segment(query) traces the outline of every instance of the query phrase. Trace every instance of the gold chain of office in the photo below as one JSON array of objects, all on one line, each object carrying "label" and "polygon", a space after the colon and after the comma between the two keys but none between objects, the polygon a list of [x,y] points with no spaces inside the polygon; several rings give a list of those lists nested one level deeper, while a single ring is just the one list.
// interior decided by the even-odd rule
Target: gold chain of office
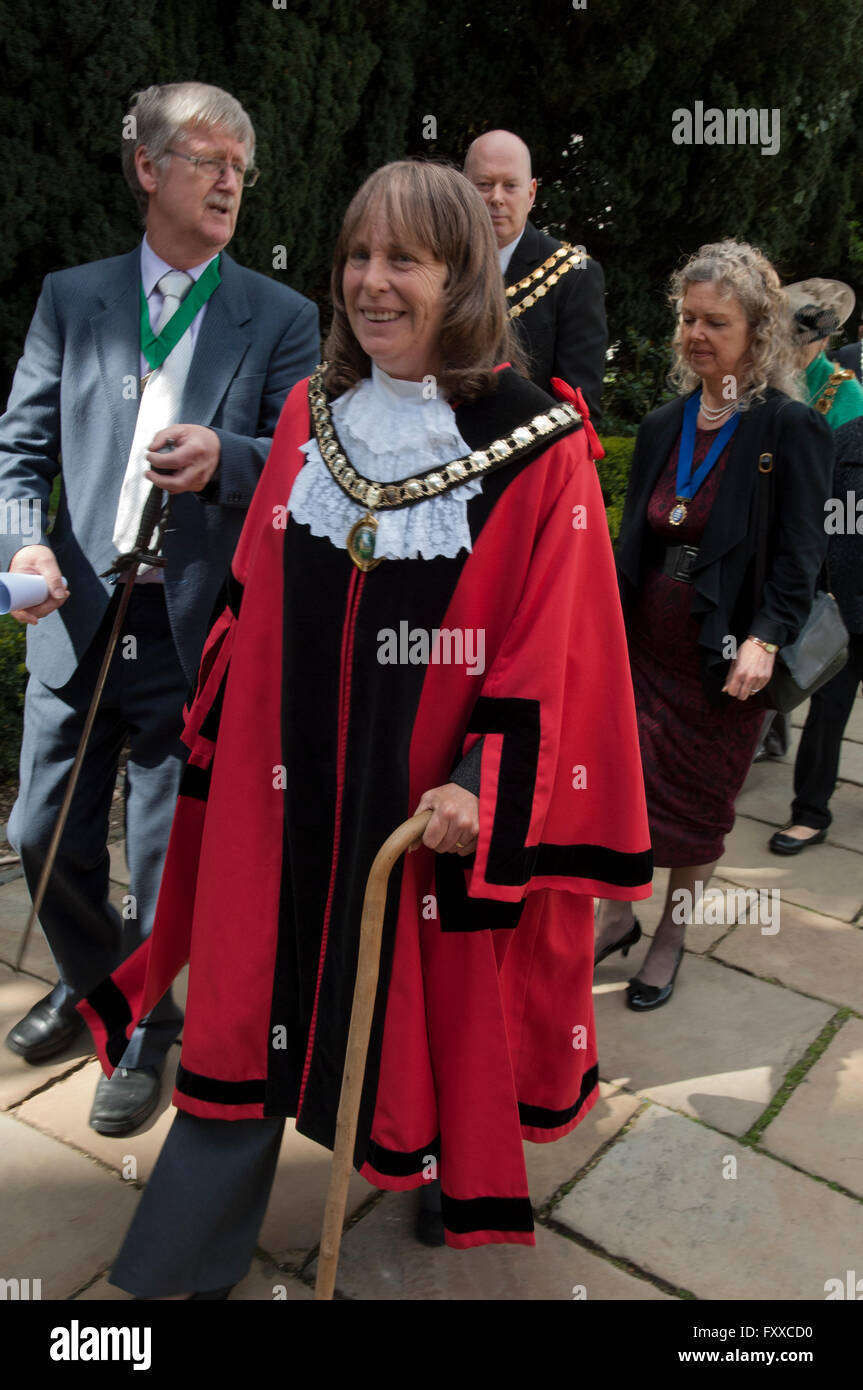
[{"label": "gold chain of office", "polygon": [[520,291],[528,291],[524,298],[509,307],[508,314],[511,321],[519,316],[550,291],[563,275],[572,269],[577,269],[585,264],[589,257],[583,250],[563,244],[555,251],[535,270],[521,280],[505,289],[507,298],[512,300]]},{"label": "gold chain of office", "polygon": [[549,443],[581,422],[581,415],[569,402],[555,405],[515,428],[510,434],[490,443],[487,449],[473,451],[468,455],[404,480],[385,483],[364,478],[351,465],[336,432],[330,407],[323,389],[323,374],[327,364],[322,364],[309,379],[308,397],[314,433],[322,457],[331,475],[347,495],[370,510],[401,508],[443,493],[491,470],[514,461],[538,442]]}]

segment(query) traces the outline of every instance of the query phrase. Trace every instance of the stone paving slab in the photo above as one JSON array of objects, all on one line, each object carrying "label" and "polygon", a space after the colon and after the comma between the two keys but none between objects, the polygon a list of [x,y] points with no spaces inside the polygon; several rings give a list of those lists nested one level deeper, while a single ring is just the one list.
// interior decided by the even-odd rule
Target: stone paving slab
[{"label": "stone paving slab", "polygon": [[[0,886],[0,961],[12,964],[16,958],[31,906],[30,897],[24,877],[19,876]],[[22,970],[52,984],[57,980],[56,966],[39,922],[35,925],[22,962]]]},{"label": "stone paving slab", "polygon": [[534,1208],[540,1208],[593,1157],[595,1153],[623,1127],[639,1107],[639,1099],[604,1083],[600,1083],[600,1098],[582,1122],[565,1137],[547,1144],[525,1143],[524,1148],[529,1190]]},{"label": "stone paving slab", "polygon": [[[726,910],[734,904],[734,890],[738,885],[718,872],[711,880],[703,899],[703,916],[710,918],[714,915],[728,919],[694,924],[687,937],[686,950],[699,955],[708,954],[727,935],[734,924],[734,915]],[[632,948],[626,960],[619,954],[609,957],[596,968],[595,978],[601,992],[610,992],[604,986],[618,987],[621,980],[627,981],[635,976],[648,950],[649,940]],[[652,939],[664,908],[669,869],[657,869],[655,876],[654,893],[652,897],[634,905],[635,915],[641,926],[644,938]],[[722,912],[714,912],[710,905],[719,902]]]},{"label": "stone paving slab", "polygon": [[[618,1256],[705,1300],[822,1300],[826,1281],[859,1267],[863,1244],[863,1205],[770,1158],[661,1107],[650,1107],[553,1211],[554,1218]],[[737,1159],[737,1178],[722,1176],[731,1169],[728,1158]]]},{"label": "stone paving slab", "polygon": [[[536,1247],[493,1245],[468,1250],[432,1249],[418,1243],[413,1234],[418,1193],[387,1193],[374,1209],[343,1236],[336,1288],[347,1297],[360,1300],[450,1300],[454,1301],[573,1300],[575,1289],[584,1288],[587,1301],[608,1299],[665,1300],[669,1297],[647,1281],[629,1274],[558,1233],[536,1227]],[[308,1273],[314,1278],[316,1261]]]},{"label": "stone paving slab", "polygon": [[[670,870],[660,866],[654,872],[653,893],[650,898],[633,904],[634,913],[642,928],[643,935],[652,938],[664,909]],[[705,926],[701,930],[697,938],[693,937],[690,949],[699,952],[707,951],[723,934],[726,928],[720,926],[714,932]],[[646,947],[633,947],[627,960],[631,963],[637,958],[641,959],[646,951]],[[627,979],[636,974],[635,970],[624,964]],[[605,969],[606,961],[597,970],[597,978],[601,980],[605,977],[599,973]],[[619,965],[622,961],[622,955],[607,958],[609,963],[616,960]]]},{"label": "stone paving slab", "polygon": [[129,872],[125,852],[125,840],[118,840],[110,843],[108,847],[110,860],[109,875],[112,883],[128,887],[130,880]]},{"label": "stone paving slab", "polygon": [[808,699],[791,712],[791,720],[792,728],[802,729],[808,716],[810,701]]},{"label": "stone paving slab", "polygon": [[[295,1275],[291,1275],[273,1265],[256,1257],[247,1276],[231,1293],[228,1301],[314,1301],[314,1291]],[[110,1284],[106,1274],[75,1297],[77,1301],[133,1301],[132,1295]],[[275,1298],[274,1290],[278,1290],[279,1298]]]},{"label": "stone paving slab", "polygon": [[850,1018],[843,1025],[780,1112],[764,1131],[762,1147],[811,1172],[838,1183],[863,1197],[863,1020]]},{"label": "stone paving slab", "polygon": [[2,1248],[4,1277],[41,1278],[43,1299],[65,1299],[108,1266],[123,1237],[134,1212],[139,1192],[104,1170],[98,1163],[7,1115],[0,1116],[0,1188],[3,1204]]},{"label": "stone paving slab", "polygon": [[[15,959],[30,910],[31,902],[25,879],[20,875],[0,887],[0,961],[11,965]],[[36,922],[22,962],[23,971],[53,984],[58,979],[58,972],[40,924]],[[125,885],[111,882],[108,900],[122,914]]]},{"label": "stone paving slab", "polygon": [[[287,1120],[285,1127],[275,1182],[258,1242],[259,1246],[279,1264],[294,1268],[302,1264],[309,1252],[319,1244],[332,1159],[331,1152],[296,1132],[293,1120]],[[356,1173],[351,1174],[346,1207],[346,1221],[378,1190]]]},{"label": "stone paving slab", "polygon": [[726,851],[720,866],[722,875],[733,882],[757,888],[780,888],[783,901],[820,911],[829,908],[829,914],[850,922],[863,906],[863,859],[861,855],[826,843],[809,849],[797,856],[774,855],[765,847],[771,831],[759,822],[740,816],[726,842]]},{"label": "stone paving slab", "polygon": [[686,953],[670,1003],[644,1016],[626,1008],[622,981],[617,991],[595,996],[600,1075],[604,1079],[692,1115],[731,1134],[745,1134],[770,1101],[787,1074],[836,1010],[831,1006],[731,970],[717,962]]},{"label": "stone paving slab", "polygon": [[779,931],[773,936],[763,936],[758,928],[750,925],[740,925],[730,932],[713,953],[713,958],[740,967],[764,978],[776,980],[792,989],[863,1012],[863,926],[850,924],[787,903],[780,905]]},{"label": "stone paving slab", "polygon": [[180,1049],[175,1045],[169,1050],[162,1076],[160,1101],[156,1110],[134,1133],[119,1137],[104,1136],[91,1129],[88,1122],[97,1083],[102,1074],[101,1064],[95,1059],[78,1071],[27,1101],[19,1108],[17,1115],[23,1121],[98,1158],[128,1179],[148,1180],[176,1112],[171,1101]]},{"label": "stone paving slab", "polygon": [[848,781],[863,787],[863,743],[843,739],[842,750],[839,768],[839,780]]},{"label": "stone paving slab", "polygon": [[[858,689],[857,696],[843,734],[843,741],[851,741],[863,744],[863,691]],[[795,710],[792,715],[793,724],[802,728],[806,721],[809,707],[809,700],[804,705]]]},{"label": "stone paving slab", "polygon": [[844,740],[851,740],[863,744],[863,692],[859,691],[843,735]]},{"label": "stone paving slab", "polygon": [[[793,794],[793,763],[757,763],[752,769],[736,804],[737,814],[765,822],[762,833],[765,857],[774,858],[766,845],[774,830],[786,825],[790,817]],[[830,801],[830,810],[833,820],[829,829],[827,843],[863,853],[863,802],[859,787],[850,782],[839,782]],[[863,877],[863,864],[860,870]]]},{"label": "stone paving slab", "polygon": [[92,1042],[89,1032],[85,1030],[67,1046],[61,1054],[44,1062],[29,1063],[7,1048],[3,1041],[9,1031],[47,992],[44,981],[33,979],[30,975],[17,974],[7,966],[0,964],[0,1110],[7,1109],[42,1088],[55,1079],[81,1066],[82,1061],[92,1053]]}]

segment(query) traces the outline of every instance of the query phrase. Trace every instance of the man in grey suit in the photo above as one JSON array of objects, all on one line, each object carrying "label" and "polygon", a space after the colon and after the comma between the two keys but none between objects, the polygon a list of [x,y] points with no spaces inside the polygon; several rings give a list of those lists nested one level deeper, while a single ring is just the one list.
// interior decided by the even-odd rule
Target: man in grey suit
[{"label": "man in grey suit", "polygon": [[[165,569],[146,569],[136,582],[40,918],[58,967],[59,983],[9,1033],[6,1045],[32,1063],[61,1051],[82,1025],[74,1005],[150,932],[185,750],[179,740],[183,704],[194,677],[215,600],[228,568],[283,402],[292,386],[319,361],[318,312],[310,300],[236,263],[223,252],[234,230],[243,190],[255,182],[253,128],[245,111],[230,94],[202,83],[151,87],[139,94],[124,124],[124,171],[145,217],[143,243],[127,254],[47,276],[0,426],[0,501],[16,500],[30,524],[26,534],[0,537],[0,569],[41,574],[48,584],[48,601],[14,616],[28,624],[28,669],[19,793],[7,830],[34,893],[119,599],[119,585],[99,577],[117,559],[121,489],[140,487],[141,474],[171,495],[171,518],[164,540]],[[138,1126],[157,1105],[162,1061],[183,1020],[169,993],[133,1035],[118,1071],[99,1082],[89,1123],[104,1134],[125,1134]],[[126,844],[131,883],[122,918],[108,902],[107,825],[119,754],[127,739]],[[164,352],[163,382],[174,356],[178,411],[149,437],[155,390],[144,415],[145,387],[158,348]],[[53,531],[46,533],[48,502],[57,475],[63,487]]]}]

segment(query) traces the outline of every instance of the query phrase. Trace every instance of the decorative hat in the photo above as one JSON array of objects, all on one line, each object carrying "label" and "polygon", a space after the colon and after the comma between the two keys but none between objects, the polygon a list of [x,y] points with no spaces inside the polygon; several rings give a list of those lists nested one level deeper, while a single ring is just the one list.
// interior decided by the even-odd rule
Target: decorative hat
[{"label": "decorative hat", "polygon": [[841,281],[815,277],[786,286],[785,290],[792,315],[792,330],[795,342],[800,346],[828,336],[837,331],[851,315],[855,305],[855,295],[850,286]]}]

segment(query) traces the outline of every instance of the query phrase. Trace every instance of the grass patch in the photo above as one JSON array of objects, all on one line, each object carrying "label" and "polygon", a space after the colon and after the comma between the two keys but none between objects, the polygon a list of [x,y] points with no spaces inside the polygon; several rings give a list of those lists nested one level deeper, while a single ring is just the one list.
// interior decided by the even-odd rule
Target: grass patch
[{"label": "grass patch", "polygon": [[816,1039],[812,1042],[801,1059],[789,1071],[767,1107],[739,1142],[749,1145],[756,1145],[767,1127],[784,1107],[797,1087],[829,1045],[846,1020],[855,1014],[851,1008],[843,1007],[830,1019]]}]

